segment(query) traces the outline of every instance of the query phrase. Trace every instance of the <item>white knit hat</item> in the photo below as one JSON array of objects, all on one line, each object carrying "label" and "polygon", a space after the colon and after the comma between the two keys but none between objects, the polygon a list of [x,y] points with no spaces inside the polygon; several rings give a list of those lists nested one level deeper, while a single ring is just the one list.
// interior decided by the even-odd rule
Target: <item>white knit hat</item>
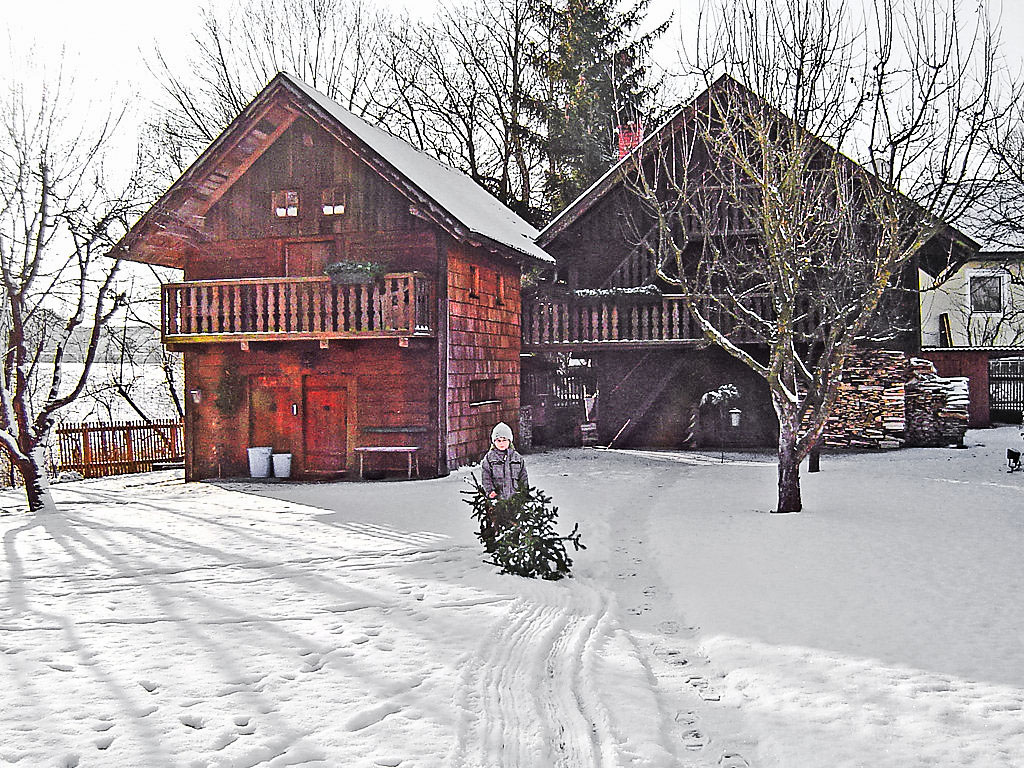
[{"label": "white knit hat", "polygon": [[496,439],[500,437],[506,437],[510,442],[513,442],[513,433],[510,426],[503,422],[500,422],[492,429],[491,436],[492,445]]}]

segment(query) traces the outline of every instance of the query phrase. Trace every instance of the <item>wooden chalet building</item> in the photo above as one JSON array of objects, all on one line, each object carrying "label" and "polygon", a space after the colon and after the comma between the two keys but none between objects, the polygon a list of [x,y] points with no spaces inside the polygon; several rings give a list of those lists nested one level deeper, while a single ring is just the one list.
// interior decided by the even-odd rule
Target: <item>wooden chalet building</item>
[{"label": "wooden chalet building", "polygon": [[[432,476],[478,459],[488,447],[491,426],[499,420],[517,424],[520,374],[520,278],[522,265],[551,266],[551,259],[534,241],[538,232],[469,179],[351,113],[293,76],[278,74],[124,237],[118,247],[127,259],[183,270],[181,281],[162,286],[162,339],[173,350],[184,352],[186,403],[186,480],[247,474],[247,446],[268,446],[293,455],[293,473],[304,478],[358,474],[360,448],[414,447],[421,474]],[[405,455],[364,452],[368,466],[406,468]],[[333,264],[335,276],[348,272],[369,274],[364,283],[329,278],[324,269]]]},{"label": "wooden chalet building", "polygon": [[[778,427],[766,382],[734,357],[707,341],[671,285],[655,273],[659,266],[644,245],[637,245],[639,228],[653,225],[627,181],[629,170],[640,164],[657,162],[657,152],[690,123],[728,100],[727,89],[740,89],[744,97],[758,98],[736,81],[724,76],[664,123],[541,230],[537,243],[557,260],[557,279],[524,296],[523,324],[524,380],[550,392],[551,385],[536,384],[554,369],[553,360],[559,357],[563,376],[567,357],[586,361],[599,394],[597,412],[598,443],[668,447],[719,444],[755,446],[776,444]],[[959,231],[942,224],[919,258],[907,266],[906,275],[916,290],[918,267],[933,272],[953,258],[964,258],[978,247]],[[716,421],[695,419],[702,395],[725,384],[734,384],[740,393],[741,424],[724,432]],[[920,316],[916,291],[892,292],[904,321],[890,348],[911,355],[920,353]],[[715,218],[694,217],[695,230],[687,232],[691,248],[699,249],[704,237],[745,237],[740,212],[725,205]],[[766,353],[742,328],[719,327],[757,359],[766,359]],[[540,406],[538,432],[552,428],[551,409]],[[706,155],[697,162],[716,163],[715,158]],[[527,395],[523,403],[538,405]],[[821,142],[823,152],[835,152]]]}]

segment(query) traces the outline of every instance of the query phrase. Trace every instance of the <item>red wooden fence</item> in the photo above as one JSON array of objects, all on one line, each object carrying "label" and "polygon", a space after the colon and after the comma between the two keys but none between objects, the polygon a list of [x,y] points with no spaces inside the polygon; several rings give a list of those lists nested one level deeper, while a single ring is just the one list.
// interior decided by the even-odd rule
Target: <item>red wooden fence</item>
[{"label": "red wooden fence", "polygon": [[57,428],[59,458],[58,471],[71,470],[79,472],[85,477],[94,477],[150,471],[155,461],[182,461],[184,454],[184,422],[172,420],[158,420],[151,422],[134,421],[102,423],[65,424]]}]

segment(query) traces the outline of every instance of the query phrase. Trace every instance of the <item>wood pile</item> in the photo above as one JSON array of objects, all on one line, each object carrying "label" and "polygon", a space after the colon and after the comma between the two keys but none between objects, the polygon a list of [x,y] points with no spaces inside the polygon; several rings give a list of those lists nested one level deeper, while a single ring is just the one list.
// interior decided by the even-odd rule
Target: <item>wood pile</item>
[{"label": "wood pile", "polygon": [[905,354],[899,351],[863,350],[850,357],[843,371],[839,394],[827,422],[823,435],[824,443],[827,447],[864,449],[897,448],[903,445],[907,419],[906,398],[906,385],[909,378],[909,365]]},{"label": "wood pile", "polygon": [[914,446],[937,447],[962,444],[968,421],[969,397],[966,377],[945,378],[938,376],[935,367],[930,361],[914,358],[909,362],[913,376],[907,387],[907,443]]},{"label": "wood pile", "polygon": [[934,365],[926,360],[908,357],[901,351],[864,350],[852,355],[844,369],[839,394],[823,434],[824,445],[831,448],[886,449],[907,446],[936,447],[962,444],[968,421],[969,405],[967,377],[945,378],[938,376]]}]

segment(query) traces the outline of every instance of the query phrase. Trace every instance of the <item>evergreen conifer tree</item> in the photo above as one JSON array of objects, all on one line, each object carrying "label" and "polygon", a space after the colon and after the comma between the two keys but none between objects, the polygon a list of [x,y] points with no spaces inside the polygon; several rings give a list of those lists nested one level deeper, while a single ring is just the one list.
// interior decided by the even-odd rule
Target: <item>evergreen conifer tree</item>
[{"label": "evergreen conifer tree", "polygon": [[570,575],[572,560],[566,550],[566,542],[571,542],[576,551],[587,548],[581,543],[577,523],[568,536],[559,536],[554,528],[559,508],[551,506],[552,499],[536,487],[521,487],[509,499],[490,499],[476,476],[472,476],[472,488],[461,492],[467,497],[464,501],[472,507],[472,517],[478,521],[480,528],[477,535],[491,558],[490,562],[501,568],[501,572],[531,578],[557,580]]},{"label": "evergreen conifer tree", "polygon": [[659,81],[653,78],[649,53],[655,41],[668,28],[669,20],[641,34],[651,0],[639,0],[620,12],[617,0],[531,0],[542,34],[533,51],[533,63],[541,73],[545,91],[535,95],[531,106],[547,135],[537,138],[546,156],[545,187],[550,213],[558,213],[607,170],[617,158],[616,131],[618,127],[653,122]]}]

